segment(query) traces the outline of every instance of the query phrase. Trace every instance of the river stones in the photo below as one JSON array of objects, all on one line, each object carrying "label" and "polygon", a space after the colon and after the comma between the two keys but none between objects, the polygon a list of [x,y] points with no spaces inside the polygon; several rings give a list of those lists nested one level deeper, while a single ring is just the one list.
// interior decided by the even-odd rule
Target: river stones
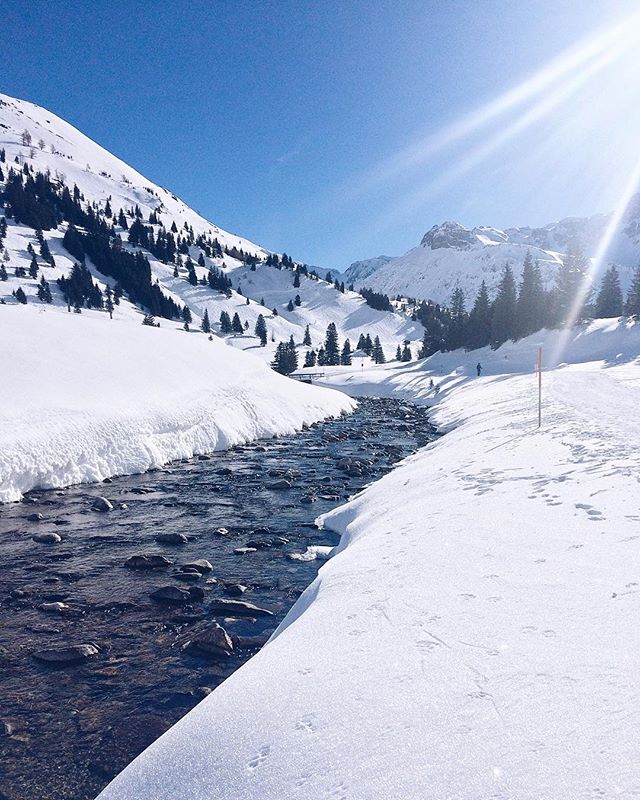
[{"label": "river stones", "polygon": [[174,562],[164,556],[152,554],[142,554],[140,555],[133,555],[125,561],[124,566],[131,569],[155,569],[164,568],[170,566]]},{"label": "river stones", "polygon": [[150,593],[150,597],[158,602],[167,603],[188,603],[192,601],[192,596],[188,590],[171,585],[167,585],[159,588]]},{"label": "river stones", "polygon": [[292,483],[288,480],[283,478],[283,479],[276,480],[269,483],[266,486],[267,489],[280,491],[283,490],[287,490],[292,488]]},{"label": "river stones", "polygon": [[53,532],[43,533],[37,534],[32,537],[33,541],[40,543],[46,543],[48,544],[59,543],[62,541],[62,537],[58,534]]},{"label": "river stones", "polygon": [[189,541],[185,534],[172,532],[173,533],[160,533],[155,536],[155,540],[160,543],[166,544],[177,545],[185,544]]},{"label": "river stones", "polygon": [[33,652],[32,655],[36,660],[54,665],[70,665],[84,662],[98,655],[99,651],[98,647],[93,644],[79,644],[62,647],[57,647],[49,648]]},{"label": "river stones", "polygon": [[43,611],[47,613],[57,614],[64,613],[70,610],[70,606],[68,604],[58,601],[54,602],[45,602],[40,604],[39,608]]},{"label": "river stones", "polygon": [[232,596],[239,597],[247,591],[248,587],[242,584],[238,583],[230,583],[226,584],[224,588],[226,593]]},{"label": "river stones", "polygon": [[202,577],[202,573],[196,570],[182,570],[182,571],[175,573],[173,577],[177,580],[184,582],[195,582],[199,581]]},{"label": "river stones", "polygon": [[241,555],[245,555],[257,552],[257,548],[251,547],[239,547],[234,549],[234,554]]},{"label": "river stones", "polygon": [[192,561],[185,564],[179,568],[183,571],[196,571],[202,574],[210,572],[214,569],[212,565],[207,559],[198,559],[193,561]]},{"label": "river stones", "polygon": [[223,476],[229,476],[233,475],[233,471],[230,467],[224,467],[217,470],[217,474]]},{"label": "river stones", "polygon": [[214,622],[205,629],[199,632],[182,647],[192,653],[215,657],[229,657],[233,652],[234,647],[231,638],[225,629],[217,623]]},{"label": "river stones", "polygon": [[273,616],[273,612],[245,601],[233,600],[218,598],[211,603],[210,610],[215,614],[220,614],[226,616],[243,616],[248,617],[269,616]]},{"label": "river stones", "polygon": [[41,513],[37,512],[38,513],[34,513],[27,515],[26,519],[31,522],[36,522],[44,520],[44,516]]},{"label": "river stones", "polygon": [[99,496],[95,498],[92,504],[91,508],[96,511],[103,512],[109,512],[113,510],[113,505],[107,498]]}]

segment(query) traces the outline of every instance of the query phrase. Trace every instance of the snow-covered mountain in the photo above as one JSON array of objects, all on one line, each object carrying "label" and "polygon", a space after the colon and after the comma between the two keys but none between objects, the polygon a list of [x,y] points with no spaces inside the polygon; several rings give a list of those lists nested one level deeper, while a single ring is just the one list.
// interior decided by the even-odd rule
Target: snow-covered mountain
[{"label": "snow-covered mountain", "polygon": [[[301,273],[298,286],[294,286],[293,262],[286,268],[265,264],[270,251],[246,239],[226,231],[202,217],[169,190],[155,184],[56,115],[36,105],[0,94],[0,150],[4,150],[6,160],[0,163],[5,186],[10,169],[34,176],[44,172],[56,186],[76,187],[83,204],[91,207],[96,216],[113,225],[113,232],[121,237],[124,250],[135,252],[142,249],[149,262],[152,282],[180,308],[187,304],[192,316],[191,335],[200,335],[199,327],[206,310],[215,335],[220,333],[220,312],[239,315],[244,332],[225,337],[228,344],[250,350],[269,362],[277,343],[292,337],[301,351],[305,328],[308,324],[313,348],[322,344],[328,323],[335,322],[341,342],[348,337],[354,347],[361,332],[379,337],[389,355],[404,338],[417,342],[422,336],[422,327],[401,314],[377,311],[369,307],[356,292],[341,293],[328,283]],[[29,303],[36,302],[37,286],[43,275],[49,284],[53,301],[51,308],[66,311],[66,304],[55,281],[69,273],[76,259],[64,248],[62,241],[69,222],[63,221],[43,234],[56,266],[50,266],[38,255],[40,246],[35,229],[9,218],[3,256],[8,279],[0,283],[0,299],[9,304],[16,302],[13,294],[21,287]],[[139,244],[129,244],[128,236],[136,207],[141,224],[157,238],[171,231],[186,242],[178,269],[172,259],[160,259]],[[226,294],[209,287],[206,279],[211,269],[218,270],[232,283],[232,290]],[[142,310],[127,302],[126,293],[113,315],[141,322]],[[117,282],[98,270],[90,257],[86,263],[101,291]],[[265,317],[268,334],[267,346],[262,349],[253,333],[259,314]],[[189,283],[185,261],[188,255],[193,261],[198,284]],[[35,278],[27,272],[32,260],[29,246],[35,251],[38,270]],[[162,326],[182,329],[182,319],[162,320]],[[125,229],[120,223],[121,210],[128,224]],[[16,268],[25,270],[27,274],[15,276]]]},{"label": "snow-covered mountain", "polygon": [[[547,286],[552,284],[559,264],[566,253],[578,250],[592,258],[610,219],[606,214],[587,218],[568,218],[541,228],[520,227],[503,230],[483,226],[470,229],[452,220],[433,226],[423,237],[420,244],[401,256],[390,259],[382,257],[354,263],[344,273],[345,282],[359,288],[366,286],[393,296],[397,294],[447,303],[455,286],[461,286],[470,305],[483,279],[491,292],[496,290],[504,264],[509,262],[518,278],[527,250],[540,263],[543,280]],[[605,262],[616,264],[619,270],[623,289],[629,285],[633,270],[640,262],[640,194],[630,204],[622,224],[616,232],[606,255]]]}]

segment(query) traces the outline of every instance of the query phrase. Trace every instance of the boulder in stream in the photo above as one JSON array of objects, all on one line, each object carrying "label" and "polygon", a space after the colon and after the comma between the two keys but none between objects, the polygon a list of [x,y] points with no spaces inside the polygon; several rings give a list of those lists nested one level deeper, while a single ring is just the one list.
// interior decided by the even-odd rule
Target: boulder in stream
[{"label": "boulder in stream", "polygon": [[63,647],[53,647],[33,652],[33,656],[36,660],[54,665],[71,665],[83,662],[98,655],[99,651],[98,647],[93,644],[80,644]]}]

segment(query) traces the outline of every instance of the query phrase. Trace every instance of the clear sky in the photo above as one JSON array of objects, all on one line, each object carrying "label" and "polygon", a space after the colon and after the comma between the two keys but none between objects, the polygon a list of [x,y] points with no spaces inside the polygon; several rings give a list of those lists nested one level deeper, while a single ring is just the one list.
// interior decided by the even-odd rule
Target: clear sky
[{"label": "clear sky", "polygon": [[[1,15],[0,90],[49,108],[155,181],[182,196],[193,207],[220,226],[314,265],[342,268],[357,259],[404,252],[433,224],[451,218],[468,225],[538,225],[563,217],[612,209],[640,148],[640,48],[619,65],[580,64],[491,119],[453,129],[449,126],[525,81],[571,46],[639,7],[630,0],[351,0],[232,2],[168,2],[4,0]],[[617,52],[616,43],[601,52]]]}]

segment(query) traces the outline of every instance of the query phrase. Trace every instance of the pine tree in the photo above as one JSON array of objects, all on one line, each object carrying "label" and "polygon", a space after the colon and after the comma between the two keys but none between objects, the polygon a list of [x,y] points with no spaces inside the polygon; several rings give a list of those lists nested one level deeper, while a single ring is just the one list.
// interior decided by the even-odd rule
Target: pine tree
[{"label": "pine tree", "polygon": [[465,309],[465,299],[463,289],[457,286],[452,293],[450,310],[449,323],[446,334],[445,345],[448,350],[454,350],[463,346],[466,338],[467,315]]},{"label": "pine tree", "polygon": [[196,274],[194,265],[190,257],[187,257],[186,266],[188,273],[188,280],[191,285],[196,286],[198,283],[197,275]]},{"label": "pine tree", "polygon": [[509,339],[516,338],[516,304],[517,300],[515,280],[511,266],[507,263],[503,271],[496,298],[492,308],[492,328],[491,339],[492,347],[496,349]]},{"label": "pine tree", "polygon": [[21,286],[15,292],[15,296],[17,301],[22,304],[27,304],[27,298]]},{"label": "pine tree", "polygon": [[242,334],[244,330],[242,323],[237,312],[233,316],[232,322],[231,329],[232,327],[232,332]]},{"label": "pine tree", "polygon": [[142,325],[148,326],[155,327],[156,325],[155,317],[151,314],[145,314],[142,321]]},{"label": "pine tree", "polygon": [[340,358],[340,364],[344,366],[350,366],[352,363],[352,354],[350,342],[348,338],[347,338],[344,343]]},{"label": "pine tree", "polygon": [[287,306],[287,310],[290,312],[293,312],[294,310],[294,305],[292,300],[290,299]]},{"label": "pine tree", "polygon": [[635,269],[635,270],[627,296],[625,308],[625,313],[630,316],[640,316],[640,266]]},{"label": "pine tree", "polygon": [[372,354],[375,363],[380,364],[385,363],[386,359],[378,336],[376,336],[373,343]]},{"label": "pine tree", "polygon": [[545,322],[545,297],[540,270],[538,263],[533,261],[531,254],[527,252],[523,265],[522,277],[516,305],[516,337],[525,337],[541,329]]},{"label": "pine tree", "polygon": [[397,346],[395,358],[398,361],[400,361],[402,357],[402,350],[400,345],[398,344]]},{"label": "pine tree", "polygon": [[318,366],[326,366],[325,352],[323,347],[320,347],[317,354],[317,362]]},{"label": "pine tree", "polygon": [[8,275],[5,267],[3,263],[0,263],[0,281],[4,281],[3,282],[8,280]]},{"label": "pine tree", "polygon": [[623,298],[620,283],[619,275],[617,269],[612,265],[607,270],[602,278],[600,290],[597,297],[595,307],[595,313],[596,317],[601,318],[620,317],[623,312]]},{"label": "pine tree", "polygon": [[408,341],[405,341],[400,360],[403,362],[410,362],[412,359],[412,355],[410,347]]},{"label": "pine tree", "polygon": [[579,253],[574,252],[569,254],[559,268],[556,278],[556,285],[551,294],[550,324],[557,326],[564,326],[569,320],[570,316],[575,317],[576,321],[582,319],[585,307],[589,301],[590,291],[587,274],[587,263],[584,257]]},{"label": "pine tree", "polygon": [[309,325],[307,324],[306,326],[302,344],[305,346],[310,347],[312,344],[312,342],[310,334]]},{"label": "pine tree", "polygon": [[[113,293],[110,285],[107,285],[105,292],[105,308],[109,315],[111,320],[113,317],[114,306],[113,299]],[[44,282],[44,275],[41,281]]]},{"label": "pine tree", "polygon": [[369,333],[367,333],[365,337],[364,346],[362,349],[366,352],[368,356],[371,356],[373,351],[373,346],[374,346]]},{"label": "pine tree", "polygon": [[257,318],[254,330],[255,334],[259,339],[262,347],[266,346],[267,342],[267,328],[265,320],[263,315],[259,314],[258,318]]},{"label": "pine tree", "polygon": [[300,276],[298,271],[296,271],[294,275],[293,287],[295,288],[299,288],[300,286]]},{"label": "pine tree", "polygon": [[37,278],[39,268],[35,254],[32,257],[31,262],[29,268],[29,273],[30,277],[34,279]]},{"label": "pine tree", "polygon": [[358,340],[357,347],[358,350],[364,351],[366,347],[366,341],[365,337],[363,333],[361,333]]},{"label": "pine tree", "polygon": [[211,332],[211,326],[208,311],[206,308],[201,322],[201,330],[207,334]]},{"label": "pine tree", "polygon": [[229,315],[227,311],[222,311],[220,315],[220,330],[222,334],[228,334],[232,332],[232,325],[231,320]]},{"label": "pine tree", "polygon": [[272,368],[279,373],[287,375],[294,371],[298,368],[298,358],[292,336],[288,343],[280,342],[277,346],[275,355],[272,364]]},{"label": "pine tree", "polygon": [[304,367],[316,367],[316,354],[314,350],[308,350],[305,356]]},{"label": "pine tree", "polygon": [[294,299],[294,305],[298,307],[301,305],[301,299],[299,294],[297,294]]},{"label": "pine tree", "polygon": [[488,292],[485,281],[483,280],[480,287],[472,310],[469,315],[469,319],[467,330],[466,347],[471,350],[487,346],[491,340],[491,308],[489,300]]},{"label": "pine tree", "polygon": [[340,363],[338,335],[335,323],[331,322],[327,329],[324,348],[326,365],[332,366]]}]

